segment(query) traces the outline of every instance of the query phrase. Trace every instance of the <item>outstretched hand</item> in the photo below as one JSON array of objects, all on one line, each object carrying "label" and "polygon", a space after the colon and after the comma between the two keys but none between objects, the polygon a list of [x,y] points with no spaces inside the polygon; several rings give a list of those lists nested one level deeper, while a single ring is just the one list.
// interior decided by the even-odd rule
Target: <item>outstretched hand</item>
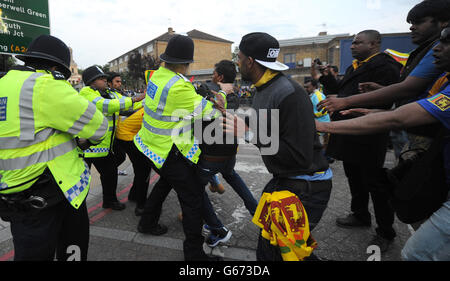
[{"label": "outstretched hand", "polygon": [[366,82],[362,83],[359,83],[359,92],[361,93],[365,93],[377,90],[382,88],[385,87],[381,85],[374,82]]},{"label": "outstretched hand", "polygon": [[333,113],[346,108],[346,104],[344,99],[342,98],[338,98],[338,97],[334,95],[335,96],[329,96],[324,100],[321,101],[317,106],[318,111],[326,110],[330,113]]},{"label": "outstretched hand", "polygon": [[228,112],[226,112],[222,118],[221,116],[221,120],[223,125],[223,130],[226,134],[230,134],[236,137],[240,138],[244,136],[247,129],[248,129],[246,124],[244,120],[235,115]]},{"label": "outstretched hand", "polygon": [[210,98],[210,101],[213,103],[217,110],[218,110],[223,114],[225,114],[226,111],[225,106],[225,100],[222,95],[214,91],[211,91],[212,94],[213,92],[214,98]]}]

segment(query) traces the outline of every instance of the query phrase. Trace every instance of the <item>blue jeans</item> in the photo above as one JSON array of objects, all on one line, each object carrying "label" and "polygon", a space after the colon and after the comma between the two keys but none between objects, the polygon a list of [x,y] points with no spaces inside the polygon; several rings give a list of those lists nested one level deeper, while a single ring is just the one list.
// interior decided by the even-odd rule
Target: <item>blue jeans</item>
[{"label": "blue jeans", "polygon": [[449,194],[449,200],[424,223],[420,227],[409,239],[402,250],[402,258],[407,261],[450,261],[450,192]]},{"label": "blue jeans", "polygon": [[[198,172],[203,185],[205,185],[212,180],[214,175],[220,172],[225,180],[242,199],[245,206],[253,217],[257,207],[257,202],[244,182],[239,175],[235,172],[234,168],[236,161],[236,155],[227,160],[222,162],[211,162],[200,159],[198,163]],[[218,218],[215,212],[208,196],[206,192],[204,192],[203,201],[204,199],[204,221],[212,228],[220,228],[224,226]]]}]

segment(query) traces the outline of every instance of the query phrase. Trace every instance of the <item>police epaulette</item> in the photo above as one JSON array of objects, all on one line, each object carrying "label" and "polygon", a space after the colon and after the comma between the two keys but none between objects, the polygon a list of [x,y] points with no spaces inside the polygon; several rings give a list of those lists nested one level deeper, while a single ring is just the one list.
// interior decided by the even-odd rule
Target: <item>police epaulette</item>
[{"label": "police epaulette", "polygon": [[53,76],[55,79],[56,80],[66,80],[65,76],[60,72],[56,71],[53,71],[51,72]]}]

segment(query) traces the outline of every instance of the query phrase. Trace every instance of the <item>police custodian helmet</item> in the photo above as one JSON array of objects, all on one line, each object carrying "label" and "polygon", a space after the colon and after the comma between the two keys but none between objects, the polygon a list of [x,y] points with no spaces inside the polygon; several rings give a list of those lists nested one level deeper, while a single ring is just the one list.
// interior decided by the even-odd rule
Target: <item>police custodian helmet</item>
[{"label": "police custodian helmet", "polygon": [[85,85],[89,85],[94,81],[99,78],[105,77],[106,79],[108,76],[108,75],[104,73],[102,69],[98,66],[94,65],[95,66],[92,66],[83,71],[82,78]]},{"label": "police custodian helmet", "polygon": [[21,55],[17,55],[16,58],[26,63],[28,59],[32,58],[36,58],[46,60],[55,63],[60,66],[60,70],[63,74],[66,79],[69,79],[71,75],[70,66],[71,59],[70,50],[64,42],[57,38],[50,35],[40,35],[31,42],[25,54]]},{"label": "police custodian helmet", "polygon": [[166,63],[179,64],[192,63],[194,55],[194,42],[190,37],[182,35],[175,35],[169,40],[168,44],[164,53],[160,55],[160,59]]}]

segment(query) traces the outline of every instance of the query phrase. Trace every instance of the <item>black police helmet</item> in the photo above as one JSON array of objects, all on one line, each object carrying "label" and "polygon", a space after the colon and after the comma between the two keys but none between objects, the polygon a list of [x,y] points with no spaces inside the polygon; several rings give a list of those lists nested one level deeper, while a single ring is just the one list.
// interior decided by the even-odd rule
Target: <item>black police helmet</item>
[{"label": "black police helmet", "polygon": [[41,35],[33,40],[30,44],[28,48],[26,53],[22,55],[17,55],[16,58],[26,63],[28,59],[33,58],[43,59],[55,63],[60,66],[60,70],[67,80],[71,75],[70,67],[71,57],[69,49],[65,43],[59,39],[50,35]]},{"label": "black police helmet", "polygon": [[102,69],[98,66],[94,65],[84,70],[82,76],[83,81],[85,85],[89,85],[94,81],[99,78],[103,77],[107,78],[109,76],[108,75],[104,73]]},{"label": "black police helmet", "polygon": [[165,62],[175,64],[193,63],[194,51],[194,42],[190,37],[182,35],[176,35],[170,39],[164,53],[160,55],[160,59]]}]

